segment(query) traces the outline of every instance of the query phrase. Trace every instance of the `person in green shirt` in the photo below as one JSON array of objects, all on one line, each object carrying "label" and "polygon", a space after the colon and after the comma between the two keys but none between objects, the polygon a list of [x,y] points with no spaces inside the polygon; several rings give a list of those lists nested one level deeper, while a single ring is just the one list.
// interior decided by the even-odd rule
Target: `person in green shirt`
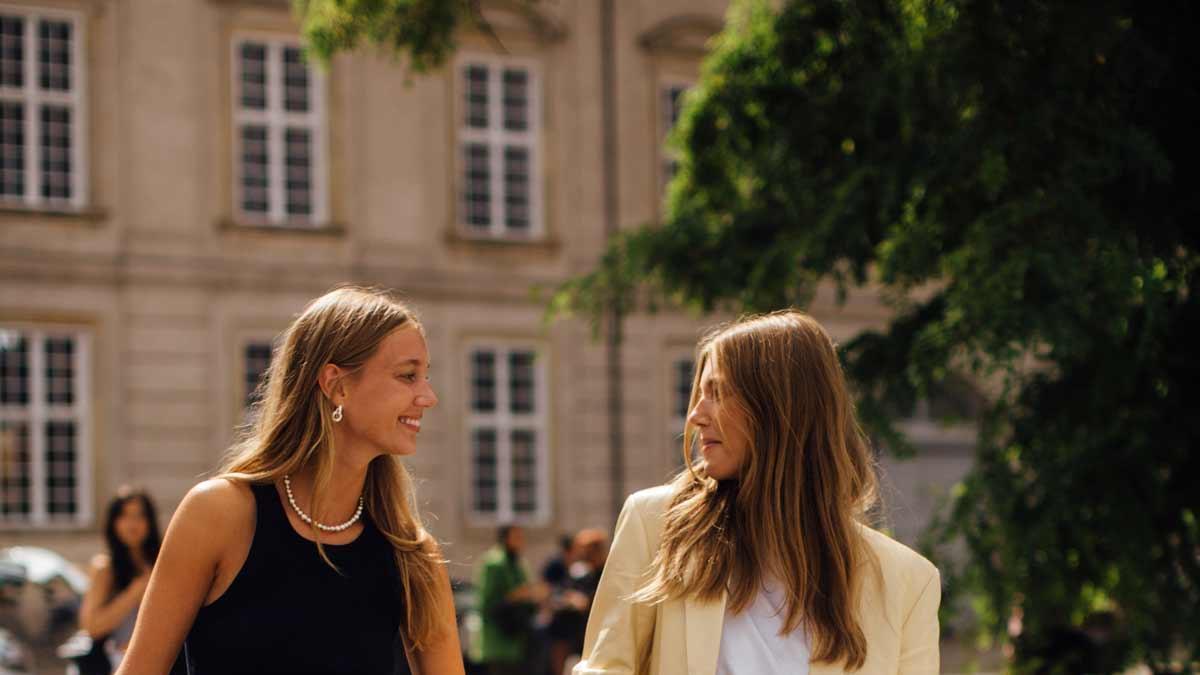
[{"label": "person in green shirt", "polygon": [[488,667],[490,675],[512,675],[528,673],[531,665],[533,617],[546,592],[543,584],[529,581],[529,574],[520,557],[524,547],[524,531],[519,526],[502,526],[498,533],[498,544],[484,555],[478,581],[478,606],[481,619],[480,652],[481,662]]}]

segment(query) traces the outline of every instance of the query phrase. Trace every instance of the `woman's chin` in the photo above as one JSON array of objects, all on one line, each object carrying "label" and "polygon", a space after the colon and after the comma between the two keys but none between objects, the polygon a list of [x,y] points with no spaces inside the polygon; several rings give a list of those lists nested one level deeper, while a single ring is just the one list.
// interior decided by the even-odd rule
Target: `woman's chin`
[{"label": "woman's chin", "polygon": [[704,460],[702,467],[706,476],[719,481],[726,480],[733,477],[733,472],[727,471],[719,462],[715,464],[709,460]]},{"label": "woman's chin", "polygon": [[395,456],[409,456],[416,453],[416,447],[412,445],[408,445],[406,446],[394,446],[386,450],[384,454]]}]

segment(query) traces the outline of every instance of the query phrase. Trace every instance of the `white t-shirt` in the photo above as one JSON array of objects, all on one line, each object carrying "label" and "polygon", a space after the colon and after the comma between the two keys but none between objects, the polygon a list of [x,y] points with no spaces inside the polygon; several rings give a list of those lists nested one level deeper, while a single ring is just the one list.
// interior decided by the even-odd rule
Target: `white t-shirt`
[{"label": "white t-shirt", "polygon": [[786,596],[781,585],[773,579],[765,579],[762,587],[750,606],[738,615],[727,610],[724,619],[716,675],[808,675],[810,652],[807,633],[802,627],[785,636],[780,634],[786,614]]}]

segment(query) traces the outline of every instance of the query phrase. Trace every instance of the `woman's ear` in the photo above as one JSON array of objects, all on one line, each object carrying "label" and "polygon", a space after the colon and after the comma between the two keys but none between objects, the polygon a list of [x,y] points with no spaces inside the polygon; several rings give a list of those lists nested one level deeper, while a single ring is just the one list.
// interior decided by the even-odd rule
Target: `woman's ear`
[{"label": "woman's ear", "polygon": [[345,371],[335,364],[327,363],[320,369],[318,377],[318,384],[325,396],[331,400],[335,405],[339,405],[339,399],[345,396],[344,385],[344,377]]}]

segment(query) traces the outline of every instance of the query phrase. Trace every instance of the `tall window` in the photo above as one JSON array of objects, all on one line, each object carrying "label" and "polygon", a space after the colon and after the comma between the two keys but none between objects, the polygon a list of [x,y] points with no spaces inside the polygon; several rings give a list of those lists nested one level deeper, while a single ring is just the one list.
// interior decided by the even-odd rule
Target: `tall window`
[{"label": "tall window", "polygon": [[243,380],[244,390],[243,405],[248,408],[261,398],[260,386],[270,364],[272,353],[272,344],[268,341],[252,341],[245,344],[243,350]]},{"label": "tall window", "polygon": [[87,375],[89,368],[88,335],[77,331],[45,330],[0,326],[0,525],[84,524],[90,519],[89,493]]},{"label": "tall window", "polygon": [[468,58],[461,62],[460,72],[463,101],[459,135],[461,160],[460,221],[467,234],[481,237],[531,239],[541,235],[540,181],[537,157],[539,87],[536,69],[527,62],[505,59]]},{"label": "tall window", "polygon": [[661,176],[663,190],[674,177],[678,169],[679,155],[678,151],[666,145],[666,140],[678,121],[683,102],[684,95],[690,87],[690,83],[675,82],[662,85],[660,89],[660,141],[662,145],[661,162]]},{"label": "tall window", "polygon": [[689,411],[690,401],[695,365],[691,356],[681,356],[672,360],[669,373],[670,395],[670,414],[668,424],[668,446],[669,456],[677,462],[682,464],[682,458],[680,451],[683,441],[683,433],[685,424]]},{"label": "tall window", "polygon": [[327,222],[326,183],[323,146],[324,131],[323,78],[320,71],[309,65],[298,42],[242,36],[234,41],[234,165],[236,211],[241,221],[251,224],[296,227],[320,226]]},{"label": "tall window", "polygon": [[549,515],[547,463],[547,420],[544,367],[533,349],[521,347],[478,346],[469,351],[469,391],[468,440],[470,452],[470,511],[475,518],[489,521],[527,523],[544,521]]},{"label": "tall window", "polygon": [[0,203],[50,209],[77,209],[83,207],[86,193],[83,128],[84,112],[82,103],[84,90],[80,22],[75,14],[46,10],[33,10],[0,6]]}]

